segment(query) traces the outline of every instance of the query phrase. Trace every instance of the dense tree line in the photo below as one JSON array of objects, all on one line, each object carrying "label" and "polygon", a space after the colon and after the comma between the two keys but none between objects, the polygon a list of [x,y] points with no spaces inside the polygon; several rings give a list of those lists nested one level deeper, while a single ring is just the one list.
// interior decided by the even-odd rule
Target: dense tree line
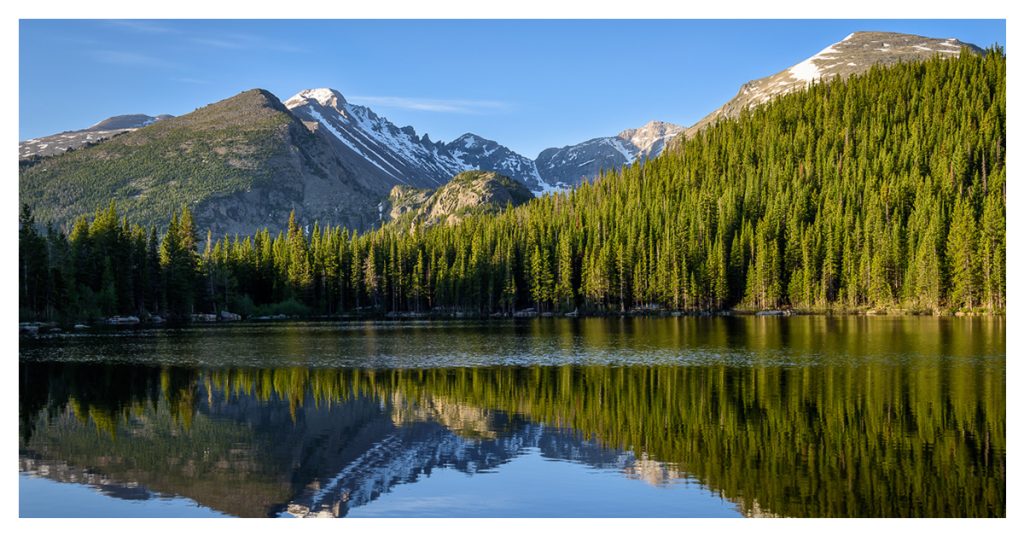
[{"label": "dense tree line", "polygon": [[1001,311],[1005,309],[1005,156],[1006,58],[999,48],[982,55],[966,53],[957,58],[902,64],[810,87],[710,127],[653,160],[608,173],[589,184],[492,215],[468,216],[456,225],[400,227],[392,224],[360,235],[338,227],[299,228],[292,216],[287,232],[198,239],[188,209],[172,220],[162,239],[120,217],[113,206],[75,224],[67,237],[52,229],[40,235],[27,209],[21,219],[21,300],[23,317],[54,318],[156,311],[172,316],[201,311],[274,312],[329,314],[351,311],[458,311],[476,314],[509,313],[529,306],[541,311],[622,312],[639,309],[705,311],[729,308],[828,310],[883,309]]}]

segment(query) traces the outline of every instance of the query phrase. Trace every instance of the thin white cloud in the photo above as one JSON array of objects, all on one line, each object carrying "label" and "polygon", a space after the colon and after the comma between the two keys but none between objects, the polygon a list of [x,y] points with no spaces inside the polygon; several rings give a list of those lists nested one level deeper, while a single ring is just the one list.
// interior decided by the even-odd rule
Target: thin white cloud
[{"label": "thin white cloud", "polygon": [[176,29],[161,25],[153,21],[137,20],[110,20],[105,22],[111,25],[125,29],[141,33],[159,34],[178,33]]},{"label": "thin white cloud", "polygon": [[117,65],[159,67],[167,67],[173,64],[162,59],[138,53],[112,50],[94,50],[87,53],[95,60],[99,62]]},{"label": "thin white cloud", "polygon": [[191,29],[179,28],[161,24],[157,21],[151,20],[108,20],[103,22],[111,26],[134,33],[151,34],[155,35],[164,34],[177,34],[186,42],[196,45],[231,50],[266,50],[284,52],[305,52],[303,48],[287,42],[272,40],[256,34],[237,32],[224,32],[208,33],[196,28]]},{"label": "thin white cloud", "polygon": [[202,37],[189,38],[189,41],[195,44],[214,47],[216,48],[233,49],[237,49],[246,48],[241,44],[234,41],[230,41],[222,39]]},{"label": "thin white cloud", "polygon": [[242,33],[221,33],[213,37],[201,35],[193,36],[188,39],[191,43],[203,46],[233,50],[267,50],[285,52],[303,52],[302,48],[288,43],[266,39],[260,36]]},{"label": "thin white cloud", "polygon": [[350,100],[363,104],[385,108],[390,108],[447,113],[478,114],[501,112],[509,108],[509,104],[501,101],[487,100],[453,99],[437,99],[391,96],[352,96]]},{"label": "thin white cloud", "polygon": [[184,77],[176,77],[169,79],[172,81],[182,83],[190,84],[205,85],[210,83],[209,81],[201,79],[196,78]]}]

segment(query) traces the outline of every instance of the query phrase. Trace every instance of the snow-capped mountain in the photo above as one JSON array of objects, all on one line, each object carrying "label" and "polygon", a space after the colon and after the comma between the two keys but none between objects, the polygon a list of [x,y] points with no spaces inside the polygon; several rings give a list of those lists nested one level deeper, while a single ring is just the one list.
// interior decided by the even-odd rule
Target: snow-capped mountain
[{"label": "snow-capped mountain", "polygon": [[[470,475],[491,472],[517,458],[534,454],[550,460],[568,460],[601,470],[614,470],[626,478],[643,480],[654,486],[663,486],[686,475],[670,465],[627,450],[611,448],[571,430],[551,427],[500,412],[448,402],[443,408],[435,407],[437,401],[425,396],[423,408],[403,409],[392,405],[388,406],[395,426],[356,457],[332,474],[319,475],[314,485],[307,485],[290,500],[284,512],[295,517],[343,517],[356,507],[367,505],[404,485],[415,482],[441,469],[454,470]],[[460,416],[469,416],[468,421],[459,420]]]},{"label": "snow-capped mountain", "polygon": [[704,127],[720,119],[737,117],[744,108],[759,106],[774,98],[806,87],[814,82],[866,72],[874,65],[889,65],[901,62],[926,60],[934,56],[953,57],[959,54],[963,46],[977,53],[983,52],[979,47],[951,38],[932,38],[907,34],[883,32],[855,32],[799,63],[773,75],[745,83],[735,97],[686,130],[686,135],[691,136]]},{"label": "snow-capped mountain", "polygon": [[676,125],[655,121],[636,129],[625,130],[617,136],[594,139],[568,147],[547,149],[534,161],[496,142],[469,132],[447,143],[431,141],[427,135],[419,136],[412,126],[399,127],[367,107],[348,102],[338,90],[321,88],[304,90],[283,102],[314,131],[324,129],[329,133],[339,151],[349,160],[366,162],[365,170],[390,187],[398,184],[422,188],[435,188],[444,184],[458,173],[470,170],[494,171],[522,183],[536,195],[573,186],[583,180],[595,177],[600,170],[616,169],[639,159],[657,156],[664,148],[666,141],[684,130]]},{"label": "snow-capped mountain", "polygon": [[412,127],[399,128],[367,107],[351,104],[337,90],[322,88],[302,91],[285,101],[285,106],[306,123],[311,130],[326,129],[339,152],[349,157],[345,160],[360,160],[368,163],[370,170],[389,187],[398,184],[420,187],[437,187],[462,170],[460,164],[445,153],[443,144],[430,141],[428,136],[418,136]]},{"label": "snow-capped mountain", "polygon": [[449,143],[445,147],[449,154],[464,165],[464,170],[474,170],[495,171],[514,179],[523,184],[535,194],[543,193],[549,189],[549,185],[542,179],[533,160],[517,153],[494,141],[486,139],[471,133],[466,133]]},{"label": "snow-capped mountain", "polygon": [[652,121],[639,128],[627,129],[618,134],[618,138],[628,141],[639,150],[639,156],[646,158],[652,158],[658,155],[664,150],[667,141],[682,132],[684,128],[675,124],[658,121]]},{"label": "snow-capped mountain", "polygon": [[35,157],[51,156],[59,154],[71,149],[76,149],[108,139],[118,134],[138,129],[158,121],[174,117],[166,114],[155,116],[150,116],[142,114],[131,114],[114,116],[103,120],[87,128],[73,131],[69,131],[42,137],[26,140],[19,143],[19,159],[23,160]]},{"label": "snow-capped mountain", "polygon": [[662,153],[668,140],[684,131],[683,127],[669,123],[652,121],[641,127],[622,131],[617,136],[596,138],[574,145],[558,148],[550,148],[541,152],[536,161],[536,165],[542,179],[552,187],[567,186],[574,186],[585,180],[593,179],[603,170],[613,170],[641,159],[653,158]]},{"label": "snow-capped mountain", "polygon": [[495,142],[470,133],[465,134],[447,144],[433,141],[425,134],[420,137],[412,126],[399,127],[367,107],[348,102],[341,93],[333,89],[321,88],[302,91],[285,101],[285,105],[313,131],[325,129],[335,144],[337,150],[349,160],[366,162],[364,168],[389,187],[399,184],[423,188],[435,188],[444,184],[453,176],[463,171],[479,169],[498,172],[522,183],[533,191],[543,191],[543,185],[533,161]]}]

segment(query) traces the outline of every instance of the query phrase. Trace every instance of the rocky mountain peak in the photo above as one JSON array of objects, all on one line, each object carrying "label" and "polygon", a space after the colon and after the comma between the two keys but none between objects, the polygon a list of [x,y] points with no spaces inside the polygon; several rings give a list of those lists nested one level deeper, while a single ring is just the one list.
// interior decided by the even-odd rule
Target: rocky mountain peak
[{"label": "rocky mountain peak", "polygon": [[453,148],[458,147],[465,149],[472,149],[484,145],[497,143],[490,140],[488,140],[472,133],[465,133],[454,140],[450,143],[448,145]]},{"label": "rocky mountain peak", "polygon": [[659,121],[651,121],[638,128],[627,129],[619,133],[617,137],[632,144],[639,151],[639,155],[648,156],[660,154],[667,140],[684,131],[684,127],[670,123]]},{"label": "rocky mountain peak", "polygon": [[286,100],[284,104],[289,108],[302,105],[310,101],[314,101],[325,107],[337,109],[341,109],[347,102],[343,95],[339,91],[329,88],[316,88],[303,90]]},{"label": "rocky mountain peak", "polygon": [[451,224],[459,221],[469,214],[494,213],[504,209],[507,205],[518,206],[534,198],[530,190],[520,182],[492,171],[471,170],[460,173],[435,190],[421,189],[399,186],[392,188],[389,197],[389,219],[402,227],[411,224],[435,225],[441,223]]}]

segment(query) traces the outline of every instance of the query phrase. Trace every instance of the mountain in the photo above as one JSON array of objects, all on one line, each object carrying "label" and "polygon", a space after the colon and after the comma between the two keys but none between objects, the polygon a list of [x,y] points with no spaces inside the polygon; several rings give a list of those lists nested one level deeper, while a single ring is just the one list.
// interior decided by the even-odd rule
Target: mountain
[{"label": "mountain", "polygon": [[379,181],[385,190],[396,184],[403,184],[416,187],[436,187],[461,170],[459,164],[444,154],[444,144],[432,142],[427,136],[418,137],[412,127],[399,128],[367,107],[351,104],[336,90],[323,88],[303,91],[284,101],[285,106],[311,130],[324,132],[344,161],[364,161],[373,181]]},{"label": "mountain", "polygon": [[387,191],[374,184],[354,166],[338,157],[326,135],[310,130],[271,93],[256,88],[176,118],[165,119],[115,137],[103,143],[43,160],[21,172],[19,186],[21,201],[32,206],[41,220],[63,225],[82,214],[88,214],[116,199],[122,211],[141,224],[163,226],[182,205],[191,206],[200,229],[211,228],[215,234],[241,232],[248,233],[263,226],[281,226],[292,209],[296,209],[302,220],[364,228],[376,221],[376,205]]},{"label": "mountain", "polygon": [[376,183],[388,188],[399,185],[417,188],[435,188],[444,184],[453,176],[463,171],[476,170],[493,171],[518,181],[536,195],[572,186],[584,179],[594,178],[601,169],[616,169],[637,159],[658,156],[667,141],[684,130],[680,126],[654,121],[636,129],[629,129],[613,137],[591,139],[578,145],[542,151],[536,162],[496,142],[469,132],[447,143],[432,140],[425,134],[420,137],[412,126],[399,127],[367,107],[348,102],[339,91],[328,88],[303,90],[283,103],[313,131],[325,130],[343,160],[357,166]]},{"label": "mountain", "polygon": [[103,120],[87,128],[74,131],[68,131],[44,137],[30,139],[19,143],[19,160],[33,160],[41,157],[57,155],[69,150],[77,149],[90,144],[94,144],[122,133],[144,127],[158,121],[174,117],[165,114],[154,117],[142,114],[131,114],[111,117]]},{"label": "mountain", "polygon": [[570,187],[597,176],[603,170],[615,170],[641,159],[653,158],[661,154],[670,139],[682,132],[684,128],[674,124],[657,121],[652,121],[639,128],[624,130],[616,136],[596,138],[574,145],[558,148],[550,148],[542,151],[536,160],[536,166],[544,182],[552,187]]},{"label": "mountain", "polygon": [[743,84],[736,96],[686,130],[686,136],[690,137],[706,126],[722,118],[737,118],[743,109],[761,105],[778,96],[805,88],[812,83],[866,72],[874,65],[886,66],[903,62],[926,60],[936,55],[947,57],[957,56],[963,46],[976,53],[984,52],[978,47],[952,38],[940,39],[907,34],[883,32],[855,32],[799,63],[778,73]]},{"label": "mountain", "polygon": [[505,176],[490,171],[468,171],[459,174],[437,189],[432,191],[401,186],[394,186],[389,196],[389,219],[403,226],[414,223],[422,223],[429,226],[441,223],[451,224],[459,221],[467,214],[495,213],[509,205],[518,206],[534,198],[533,194],[524,185]]},{"label": "mountain", "polygon": [[533,160],[517,153],[494,141],[486,139],[471,133],[466,133],[445,145],[447,152],[461,162],[466,170],[474,170],[494,171],[511,178],[526,186],[532,192],[538,195],[551,190],[551,186],[542,179]]},{"label": "mountain", "polygon": [[326,88],[303,90],[285,101],[285,105],[313,131],[324,130],[345,162],[359,162],[372,181],[385,187],[385,191],[396,184],[418,188],[435,188],[444,184],[453,176],[463,171],[478,169],[494,171],[510,177],[536,191],[542,191],[544,187],[536,168],[531,160],[495,142],[470,133],[465,134],[449,143],[431,141],[426,134],[419,136],[412,126],[399,127],[367,107],[350,103],[337,90]]},{"label": "mountain", "polygon": [[147,126],[157,121],[174,117],[165,113],[154,117],[142,114],[131,114],[114,116],[101,121],[84,130],[87,131],[100,131],[124,129],[135,129]]}]

